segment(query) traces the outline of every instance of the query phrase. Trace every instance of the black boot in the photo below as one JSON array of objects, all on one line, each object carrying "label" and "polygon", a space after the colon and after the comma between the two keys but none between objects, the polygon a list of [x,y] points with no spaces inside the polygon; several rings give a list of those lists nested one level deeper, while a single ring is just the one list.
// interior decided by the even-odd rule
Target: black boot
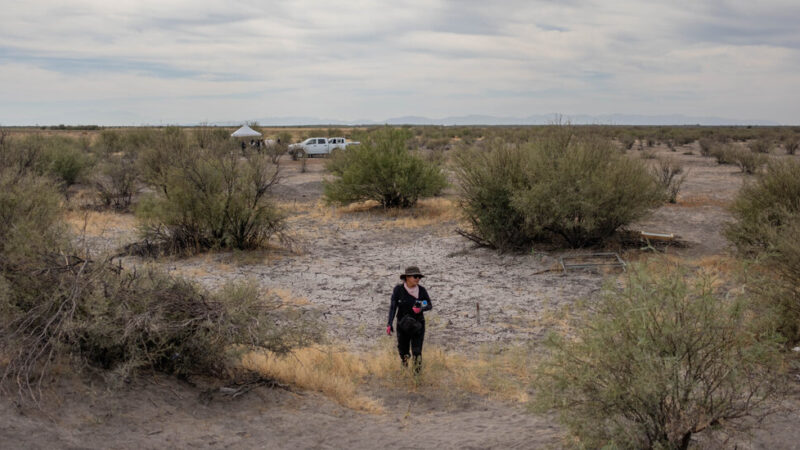
[{"label": "black boot", "polygon": [[403,367],[408,367],[408,363],[409,355],[401,355],[401,363]]},{"label": "black boot", "polygon": [[415,374],[419,374],[421,370],[421,366],[422,362],[421,355],[414,355],[413,362],[413,369]]}]

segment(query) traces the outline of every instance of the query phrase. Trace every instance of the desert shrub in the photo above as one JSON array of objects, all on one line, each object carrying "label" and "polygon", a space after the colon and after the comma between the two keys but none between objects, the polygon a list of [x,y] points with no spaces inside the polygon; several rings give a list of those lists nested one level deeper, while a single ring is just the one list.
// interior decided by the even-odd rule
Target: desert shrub
[{"label": "desert shrub", "polygon": [[783,144],[786,151],[788,155],[793,155],[796,153],[797,149],[800,145],[800,138],[793,137],[789,137],[783,140]]},{"label": "desert shrub", "polygon": [[700,149],[700,154],[703,156],[711,156],[711,153],[716,143],[714,140],[707,138],[701,138],[698,142]]},{"label": "desert shrub", "polygon": [[656,163],[651,170],[658,183],[665,191],[668,203],[675,203],[681,186],[687,177],[687,173],[684,173],[683,165],[677,160],[673,158],[658,158]]},{"label": "desert shrub", "polygon": [[0,270],[5,275],[14,268],[23,266],[31,256],[44,253],[65,243],[64,230],[59,221],[61,195],[58,194],[56,185],[50,178],[28,173],[21,173],[14,167],[0,167]]},{"label": "desert shrub", "polygon": [[283,229],[283,217],[270,200],[268,194],[277,181],[278,169],[266,155],[248,152],[241,158],[239,151],[231,151],[228,145],[213,146],[212,148],[189,150],[179,146],[172,149],[165,145],[142,155],[143,179],[154,191],[142,199],[136,210],[145,237],[164,246],[170,252],[187,251],[191,252],[211,248],[232,248],[245,249],[261,247],[273,235]]},{"label": "desert shrub", "polygon": [[78,344],[81,348],[81,354],[92,364],[127,374],[141,368],[152,368],[169,373],[223,375],[226,368],[235,367],[243,350],[264,349],[283,354],[298,345],[307,345],[319,338],[319,330],[312,321],[281,307],[277,299],[264,299],[254,282],[228,284],[214,292],[209,292],[183,279],[170,277],[151,268],[139,273],[106,274],[106,287],[103,298],[93,299],[95,306],[82,328]]},{"label": "desert shrub", "polygon": [[756,261],[756,267],[765,269],[763,276],[751,284],[763,305],[770,312],[776,326],[792,344],[800,341],[800,273],[800,162],[787,160],[771,162],[764,173],[758,175],[755,181],[745,184],[735,200],[731,210],[734,220],[725,228],[725,234],[740,254]]},{"label": "desert shrub", "polygon": [[623,149],[626,150],[630,150],[633,146],[634,145],[636,140],[634,136],[630,135],[625,135],[620,138],[620,145],[621,143]]},{"label": "desert shrub", "polygon": [[769,403],[777,398],[782,386],[779,370],[781,360],[780,347],[773,336],[756,332],[746,319],[747,302],[741,298],[732,299],[714,291],[712,280],[702,277],[690,279],[686,271],[678,268],[632,266],[622,289],[606,286],[600,300],[574,324],[575,337],[552,336],[548,342],[549,351],[539,367],[537,405],[542,410],[553,408],[559,412],[560,418],[586,448],[688,448],[694,435],[714,427],[734,431],[748,426],[747,417],[761,417],[769,412]]},{"label": "desert shrub", "polygon": [[49,161],[47,147],[47,143],[44,137],[39,135],[30,135],[20,139],[14,139],[10,137],[6,137],[3,144],[0,148],[0,168],[8,168],[18,173],[28,173],[38,175],[43,175],[47,173],[49,165]]},{"label": "desert shrub", "polygon": [[470,224],[472,235],[487,245],[503,250],[510,250],[523,248],[531,244],[532,238],[526,231],[526,217],[524,213],[513,206],[512,201],[517,193],[528,186],[528,178],[525,168],[526,152],[518,146],[495,139],[480,147],[461,151],[455,156],[457,178],[461,196],[460,204]]},{"label": "desert shrub", "polygon": [[283,353],[296,345],[305,345],[321,336],[313,318],[271,302],[261,294],[253,283],[228,285],[215,292],[209,292],[184,280],[168,276],[151,267],[130,271],[104,260],[92,261],[72,247],[66,228],[61,221],[60,197],[56,185],[47,178],[28,173],[21,175],[6,168],[0,170],[0,382],[4,390],[18,390],[22,396],[36,398],[52,364],[73,361],[80,367],[97,367],[125,377],[139,369],[152,369],[181,374],[225,375],[238,351],[265,349]]},{"label": "desert shrub", "polygon": [[107,157],[98,164],[97,170],[93,178],[93,183],[99,199],[103,206],[121,210],[127,209],[131,205],[133,197],[137,190],[138,173],[136,163],[132,158],[124,155],[114,154]]},{"label": "desert shrub", "polygon": [[74,184],[92,167],[93,161],[88,152],[82,148],[82,143],[76,139],[56,136],[52,137],[40,135],[30,135],[20,139],[6,139],[4,143],[0,148],[0,167],[13,167],[16,171],[39,175],[47,175],[67,186]]},{"label": "desert shrub", "polygon": [[200,148],[208,148],[217,143],[229,140],[230,136],[228,130],[222,128],[206,125],[208,124],[202,124],[198,128],[194,130],[194,137],[195,141]]},{"label": "desert shrub", "polygon": [[735,157],[739,149],[730,144],[720,144],[713,146],[710,155],[715,158],[718,164],[736,164],[736,159]]},{"label": "desert shrub", "polygon": [[328,170],[337,178],[332,181],[324,181],[324,194],[326,201],[336,204],[344,204],[367,200],[375,200],[385,207],[409,207],[415,204],[419,198],[436,195],[446,186],[446,178],[440,166],[407,149],[406,143],[411,137],[409,130],[387,128],[360,137],[361,145],[352,147],[330,159],[327,165]]},{"label": "desert shrub", "polygon": [[739,167],[742,172],[748,174],[753,174],[765,164],[768,159],[767,155],[743,148],[733,149],[730,157]]},{"label": "desert shrub", "polygon": [[457,160],[457,172],[465,214],[472,227],[471,233],[482,243],[501,249],[523,249],[537,243],[553,243],[575,247],[598,244],[613,234],[620,227],[638,218],[663,200],[663,192],[640,161],[621,155],[607,139],[574,138],[569,127],[553,127],[543,139],[520,147],[496,142],[484,157],[471,153],[462,154]]},{"label": "desert shrub", "polygon": [[118,153],[124,151],[125,148],[124,139],[121,132],[113,130],[103,130],[100,134],[97,144],[101,152],[108,154]]},{"label": "desert shrub", "polygon": [[726,236],[735,246],[740,253],[751,256],[771,250],[774,246],[773,239],[785,227],[800,217],[800,162],[789,160],[771,162],[764,173],[758,175],[754,181],[745,184],[737,196],[731,208],[735,221],[726,228]]},{"label": "desert shrub", "polygon": [[756,139],[749,142],[748,146],[753,152],[757,153],[761,153],[768,154],[773,146],[771,140],[764,138],[760,139]]},{"label": "desert shrub", "polygon": [[74,184],[86,174],[93,164],[89,154],[83,151],[75,145],[65,145],[51,152],[49,171],[58,179],[68,186]]}]

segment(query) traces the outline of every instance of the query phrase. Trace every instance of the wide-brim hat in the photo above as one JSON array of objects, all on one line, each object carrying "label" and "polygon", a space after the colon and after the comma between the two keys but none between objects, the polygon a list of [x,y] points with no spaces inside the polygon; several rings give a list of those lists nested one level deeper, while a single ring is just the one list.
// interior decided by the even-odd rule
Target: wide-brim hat
[{"label": "wide-brim hat", "polygon": [[406,276],[412,276],[416,275],[420,278],[424,277],[424,276],[420,271],[418,267],[414,266],[410,266],[406,268],[404,273],[400,275],[401,279],[405,280]]}]

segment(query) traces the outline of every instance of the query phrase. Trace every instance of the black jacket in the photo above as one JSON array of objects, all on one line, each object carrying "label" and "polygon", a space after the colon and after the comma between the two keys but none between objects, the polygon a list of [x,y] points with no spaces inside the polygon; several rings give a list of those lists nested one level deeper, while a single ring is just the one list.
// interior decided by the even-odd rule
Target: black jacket
[{"label": "black jacket", "polygon": [[[396,314],[398,322],[406,315],[411,313],[414,318],[423,323],[424,323],[424,316],[422,312],[432,310],[432,303],[425,288],[419,285],[419,299],[415,298],[406,291],[403,284],[398,284],[394,289],[391,297],[391,301],[388,319],[388,325],[391,327]],[[426,300],[427,304],[418,315],[411,310],[417,300],[421,301]]]}]

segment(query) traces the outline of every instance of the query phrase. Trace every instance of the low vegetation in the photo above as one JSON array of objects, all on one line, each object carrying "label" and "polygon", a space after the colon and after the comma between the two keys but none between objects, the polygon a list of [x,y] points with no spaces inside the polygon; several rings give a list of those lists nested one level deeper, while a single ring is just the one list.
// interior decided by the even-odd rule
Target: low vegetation
[{"label": "low vegetation", "polygon": [[86,250],[75,248],[63,222],[62,197],[56,182],[46,176],[33,173],[22,163],[0,168],[0,384],[5,391],[15,390],[23,398],[40,399],[42,386],[54,365],[73,362],[76,367],[97,368],[119,381],[144,368],[185,375],[196,374],[227,376],[229,369],[238,365],[238,355],[247,350],[266,350],[283,353],[298,345],[307,345],[319,338],[320,333],[313,320],[266,302],[253,284],[227,285],[217,292],[209,292],[185,280],[165,275],[154,268],[127,270],[104,259],[92,259]]},{"label": "low vegetation", "polygon": [[549,343],[549,352],[539,368],[536,405],[543,410],[554,409],[584,448],[688,448],[695,434],[722,427],[730,431],[746,428],[748,417],[761,417],[769,412],[769,406],[780,394],[781,353],[776,337],[756,331],[746,320],[747,302],[742,298],[733,298],[715,290],[711,279],[690,277],[682,269],[659,265],[658,267],[636,266],[629,273],[622,289],[607,287],[599,303],[587,308],[586,315],[574,325],[575,336],[553,336]]}]

